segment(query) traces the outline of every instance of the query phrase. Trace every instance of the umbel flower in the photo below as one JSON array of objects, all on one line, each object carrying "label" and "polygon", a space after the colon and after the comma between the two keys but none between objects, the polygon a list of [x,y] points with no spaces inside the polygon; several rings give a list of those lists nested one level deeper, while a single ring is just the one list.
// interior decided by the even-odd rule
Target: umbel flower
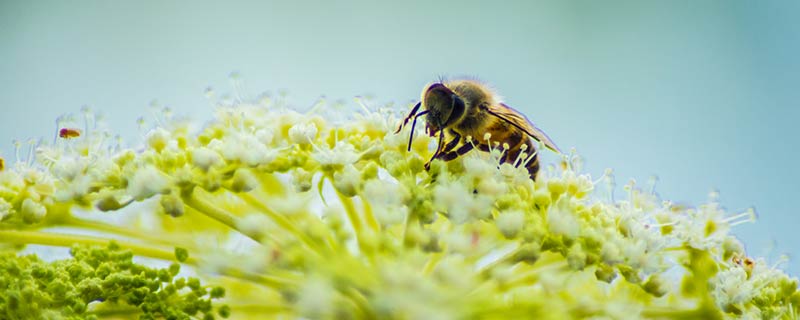
[{"label": "umbel flower", "polygon": [[[171,119],[167,112],[146,134],[144,146],[137,150],[126,148],[97,126],[90,111],[84,112],[86,127],[48,143],[32,143],[28,157],[18,156],[16,163],[4,162],[0,176],[0,243],[6,251],[0,257],[0,319],[112,318],[177,319],[228,317],[240,319],[267,318],[479,319],[484,318],[593,319],[715,319],[732,318],[797,319],[800,307],[797,281],[763,260],[747,256],[742,243],[728,233],[732,226],[755,219],[755,212],[725,213],[713,194],[708,203],[693,207],[674,205],[631,183],[625,186],[625,199],[612,200],[613,177],[609,171],[597,180],[580,171],[580,158],[573,154],[542,171],[534,183],[525,169],[498,161],[503,150],[472,153],[448,162],[434,161],[428,171],[423,167],[431,153],[431,138],[421,133],[406,152],[407,134],[393,134],[398,119],[391,110],[363,110],[334,123],[320,106],[307,113],[296,113],[279,100],[219,102],[214,120],[195,133],[187,123]],[[71,258],[43,261],[26,246],[70,247]],[[74,121],[64,118],[58,124],[63,128]]]}]

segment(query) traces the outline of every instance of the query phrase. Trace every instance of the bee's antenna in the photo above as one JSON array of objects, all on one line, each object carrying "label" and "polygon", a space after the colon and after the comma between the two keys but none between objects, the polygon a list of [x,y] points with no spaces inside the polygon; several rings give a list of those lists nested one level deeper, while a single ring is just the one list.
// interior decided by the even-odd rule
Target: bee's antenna
[{"label": "bee's antenna", "polygon": [[421,102],[418,102],[412,109],[409,113],[403,120],[398,128],[395,132],[395,134],[399,133],[402,129],[412,117],[416,114],[419,109],[421,105]]}]

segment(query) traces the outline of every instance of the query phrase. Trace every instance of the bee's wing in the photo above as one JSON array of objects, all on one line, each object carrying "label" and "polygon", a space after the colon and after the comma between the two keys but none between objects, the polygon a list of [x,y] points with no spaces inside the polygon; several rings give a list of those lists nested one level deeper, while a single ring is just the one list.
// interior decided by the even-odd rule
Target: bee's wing
[{"label": "bee's wing", "polygon": [[532,138],[544,144],[548,148],[558,153],[562,153],[560,150],[555,144],[543,131],[538,128],[525,116],[521,113],[507,105],[500,103],[496,105],[489,105],[487,111],[491,114],[512,125],[526,133]]}]

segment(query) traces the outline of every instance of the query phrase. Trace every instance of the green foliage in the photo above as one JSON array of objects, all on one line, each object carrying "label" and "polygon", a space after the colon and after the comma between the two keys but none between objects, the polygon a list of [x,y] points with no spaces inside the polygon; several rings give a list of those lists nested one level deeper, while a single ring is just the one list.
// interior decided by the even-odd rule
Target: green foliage
[{"label": "green foliage", "polygon": [[[48,262],[40,260],[36,255],[19,256],[12,252],[0,252],[0,289],[0,319],[94,319],[109,315],[135,315],[142,319],[186,319],[197,317],[213,319],[214,311],[212,300],[224,297],[224,288],[202,286],[196,278],[190,278],[188,288],[183,289],[176,284],[185,280],[175,277],[179,271],[179,264],[174,264],[164,269],[157,269],[133,262],[133,254],[112,243],[106,247],[73,246],[70,251],[72,258]],[[222,315],[229,314],[228,308],[217,308]]]}]

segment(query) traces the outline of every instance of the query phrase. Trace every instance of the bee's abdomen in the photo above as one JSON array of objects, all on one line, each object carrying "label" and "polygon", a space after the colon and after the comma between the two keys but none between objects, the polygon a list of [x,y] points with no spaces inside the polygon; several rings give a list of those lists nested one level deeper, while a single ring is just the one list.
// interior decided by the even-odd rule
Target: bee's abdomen
[{"label": "bee's abdomen", "polygon": [[[539,169],[539,162],[534,143],[531,139],[524,139],[528,136],[518,131],[515,131],[506,138],[504,142],[508,147],[501,161],[501,162],[519,166],[525,166],[529,173],[531,179],[534,180]],[[525,151],[523,153],[522,146],[523,144],[527,146]]]}]

